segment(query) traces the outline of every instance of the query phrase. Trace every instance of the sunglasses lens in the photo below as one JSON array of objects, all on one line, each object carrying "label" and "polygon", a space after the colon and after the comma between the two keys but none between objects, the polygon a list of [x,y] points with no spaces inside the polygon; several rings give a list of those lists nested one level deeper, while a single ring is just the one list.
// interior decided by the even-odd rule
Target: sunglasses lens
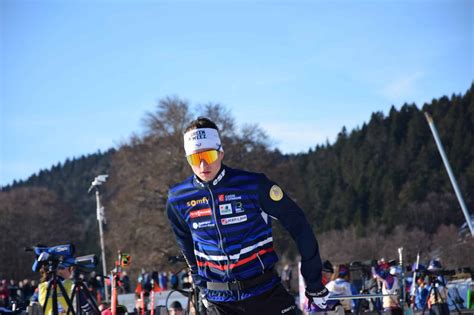
[{"label": "sunglasses lens", "polygon": [[200,164],[200,158],[198,153],[194,154],[192,154],[188,156],[187,157],[188,163],[191,165],[196,166]]},{"label": "sunglasses lens", "polygon": [[207,164],[210,164],[216,161],[218,157],[218,151],[215,150],[212,150],[208,151],[202,152],[202,159],[206,161]]},{"label": "sunglasses lens", "polygon": [[203,160],[208,164],[210,164],[214,162],[218,159],[218,151],[216,150],[208,150],[210,151],[206,151],[189,155],[190,156],[187,156],[188,163],[194,166],[198,166],[201,162],[201,160]]}]

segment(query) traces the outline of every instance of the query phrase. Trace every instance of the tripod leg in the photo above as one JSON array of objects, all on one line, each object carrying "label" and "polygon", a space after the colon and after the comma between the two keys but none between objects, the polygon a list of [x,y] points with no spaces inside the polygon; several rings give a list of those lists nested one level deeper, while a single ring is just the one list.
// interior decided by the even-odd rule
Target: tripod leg
[{"label": "tripod leg", "polygon": [[99,308],[95,299],[89,290],[86,284],[82,282],[79,286],[79,294],[82,293],[85,295],[87,303],[90,305],[94,312],[95,313],[100,313]]},{"label": "tripod leg", "polygon": [[47,290],[46,294],[45,301],[42,308],[43,310],[43,314],[47,313],[46,312],[46,308],[49,301],[50,294],[52,285],[52,281],[49,281],[48,283]]},{"label": "tripod leg", "polygon": [[424,315],[428,304],[429,298],[430,300],[431,293],[434,287],[432,286],[431,286],[429,291],[425,302],[423,307],[422,314],[423,315]]},{"label": "tripod leg", "polygon": [[76,308],[76,312],[79,314],[82,314],[82,311],[80,297],[80,293],[79,289],[81,287],[79,286],[75,283],[73,291],[71,296],[74,295],[75,297]]},{"label": "tripod leg", "polygon": [[57,283],[58,283],[56,279],[55,279],[51,282],[53,282],[52,287],[53,292],[52,293],[53,302],[52,303],[53,315],[59,315],[58,309],[57,294]]},{"label": "tripod leg", "polygon": [[68,308],[68,313],[69,315],[69,310],[71,311],[73,315],[77,314],[76,313],[74,310],[73,305],[70,299],[68,294],[63,285],[59,280],[58,285],[65,300],[67,304]]},{"label": "tripod leg", "polygon": [[[73,287],[72,285],[71,295],[70,299],[73,300],[74,293],[76,290],[76,284],[74,283]],[[68,315],[69,315],[70,311],[72,310],[71,306],[68,305],[67,314]],[[76,305],[76,313],[78,310],[78,305]]]}]

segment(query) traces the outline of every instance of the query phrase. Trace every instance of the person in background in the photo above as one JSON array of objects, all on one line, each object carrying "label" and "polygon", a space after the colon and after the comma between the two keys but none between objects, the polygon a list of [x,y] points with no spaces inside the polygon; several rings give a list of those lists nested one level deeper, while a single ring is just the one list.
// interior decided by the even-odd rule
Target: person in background
[{"label": "person in background", "polygon": [[171,289],[175,290],[178,289],[179,285],[179,279],[177,275],[175,273],[171,272],[169,273],[169,277]]},{"label": "person in background", "polygon": [[126,271],[123,271],[121,274],[120,280],[121,286],[121,290],[126,294],[131,292],[130,281],[130,279],[127,274]]},{"label": "person in background", "polygon": [[[51,271],[49,271],[49,267],[44,263],[40,268],[40,282],[37,289],[30,300],[33,305],[35,302],[40,304],[43,309],[46,304],[46,308],[44,311],[45,315],[53,314],[53,299],[51,291],[48,297],[47,290],[49,283],[52,279]],[[72,287],[73,283],[71,279],[72,274],[71,267],[66,267],[62,265],[58,265],[56,272],[58,279],[62,284],[68,296],[70,296],[72,291]],[[57,295],[57,304],[59,313],[67,313],[68,305],[64,296],[62,292],[58,286],[56,291]],[[47,305],[46,300],[48,300]]]},{"label": "person in background", "polygon": [[417,286],[415,290],[414,304],[416,309],[419,310],[423,310],[426,304],[430,288],[430,286],[425,283],[425,276],[423,275],[417,275],[416,284]]},{"label": "person in background", "polygon": [[25,279],[22,281],[23,299],[29,301],[34,293],[34,288],[32,285],[31,281],[29,279]]},{"label": "person in background", "polygon": [[[37,290],[36,290],[31,299],[32,305],[36,302],[40,304],[43,309],[45,305],[47,299],[48,300],[44,314],[47,315],[53,314],[53,293],[51,292],[47,295],[47,289],[49,284],[52,279],[52,274],[47,265],[42,265],[40,269],[41,280]],[[57,268],[56,273],[58,279],[62,284],[69,298],[72,292],[73,281],[71,280],[73,269],[73,267],[65,266],[60,263]],[[59,287],[57,287],[57,302],[59,314],[64,313],[68,310],[68,305],[65,297]],[[81,295],[79,298],[80,307],[83,312],[92,312],[92,307],[88,304],[85,296]],[[75,307],[74,303],[73,307]]]},{"label": "person in background", "polygon": [[325,285],[331,281],[333,277],[334,271],[334,270],[333,266],[329,260],[325,260],[322,267],[322,283]]},{"label": "person in background", "polygon": [[10,303],[19,299],[18,292],[19,287],[14,279],[11,279],[9,282],[8,288],[9,294]]},{"label": "person in background", "polygon": [[163,271],[158,274],[159,287],[163,290],[167,290],[168,286],[168,278],[167,273]]},{"label": "person in background", "polygon": [[399,289],[399,283],[398,278],[390,273],[390,265],[383,258],[372,267],[372,272],[375,277],[382,283],[382,294],[392,296],[384,296],[382,300],[382,306],[385,312],[390,315],[403,315],[403,311],[400,305],[398,297]]},{"label": "person in background", "polygon": [[169,308],[169,315],[184,315],[184,311],[182,306],[180,302],[179,301],[175,301],[173,302],[172,302]]},{"label": "person in background", "polygon": [[7,307],[9,304],[9,297],[8,282],[6,279],[2,279],[0,283],[0,307]]},{"label": "person in background", "polygon": [[432,315],[449,315],[448,296],[448,290],[446,286],[446,282],[444,278],[441,274],[442,266],[439,260],[435,259],[430,261],[427,269],[430,273],[430,282],[431,288],[430,293],[428,299],[428,303],[430,311],[429,314]]},{"label": "person in background", "polygon": [[[332,280],[326,286],[330,293],[329,297],[345,296],[352,295],[356,295],[357,291],[354,286],[350,282],[350,275],[349,270],[347,266],[342,264],[338,266]],[[355,304],[352,300],[344,299],[339,301],[343,308],[345,313],[350,314],[355,308]]]}]

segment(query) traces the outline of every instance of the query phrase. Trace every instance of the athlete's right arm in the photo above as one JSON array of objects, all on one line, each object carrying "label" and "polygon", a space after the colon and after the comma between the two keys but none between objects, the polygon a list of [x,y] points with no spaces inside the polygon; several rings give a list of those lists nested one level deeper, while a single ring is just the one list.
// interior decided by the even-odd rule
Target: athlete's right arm
[{"label": "athlete's right arm", "polygon": [[173,206],[169,198],[165,209],[166,210],[168,218],[171,224],[172,229],[175,235],[178,245],[183,253],[188,265],[193,273],[197,273],[197,265],[196,260],[194,254],[194,250],[192,236],[189,227]]}]

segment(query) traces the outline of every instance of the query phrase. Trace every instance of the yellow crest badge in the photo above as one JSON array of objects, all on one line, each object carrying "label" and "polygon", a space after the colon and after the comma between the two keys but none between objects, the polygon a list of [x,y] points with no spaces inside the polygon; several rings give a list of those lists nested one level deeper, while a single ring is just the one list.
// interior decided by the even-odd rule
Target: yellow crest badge
[{"label": "yellow crest badge", "polygon": [[269,194],[271,199],[274,201],[280,201],[283,197],[283,192],[281,188],[277,185],[273,185],[270,190]]}]

